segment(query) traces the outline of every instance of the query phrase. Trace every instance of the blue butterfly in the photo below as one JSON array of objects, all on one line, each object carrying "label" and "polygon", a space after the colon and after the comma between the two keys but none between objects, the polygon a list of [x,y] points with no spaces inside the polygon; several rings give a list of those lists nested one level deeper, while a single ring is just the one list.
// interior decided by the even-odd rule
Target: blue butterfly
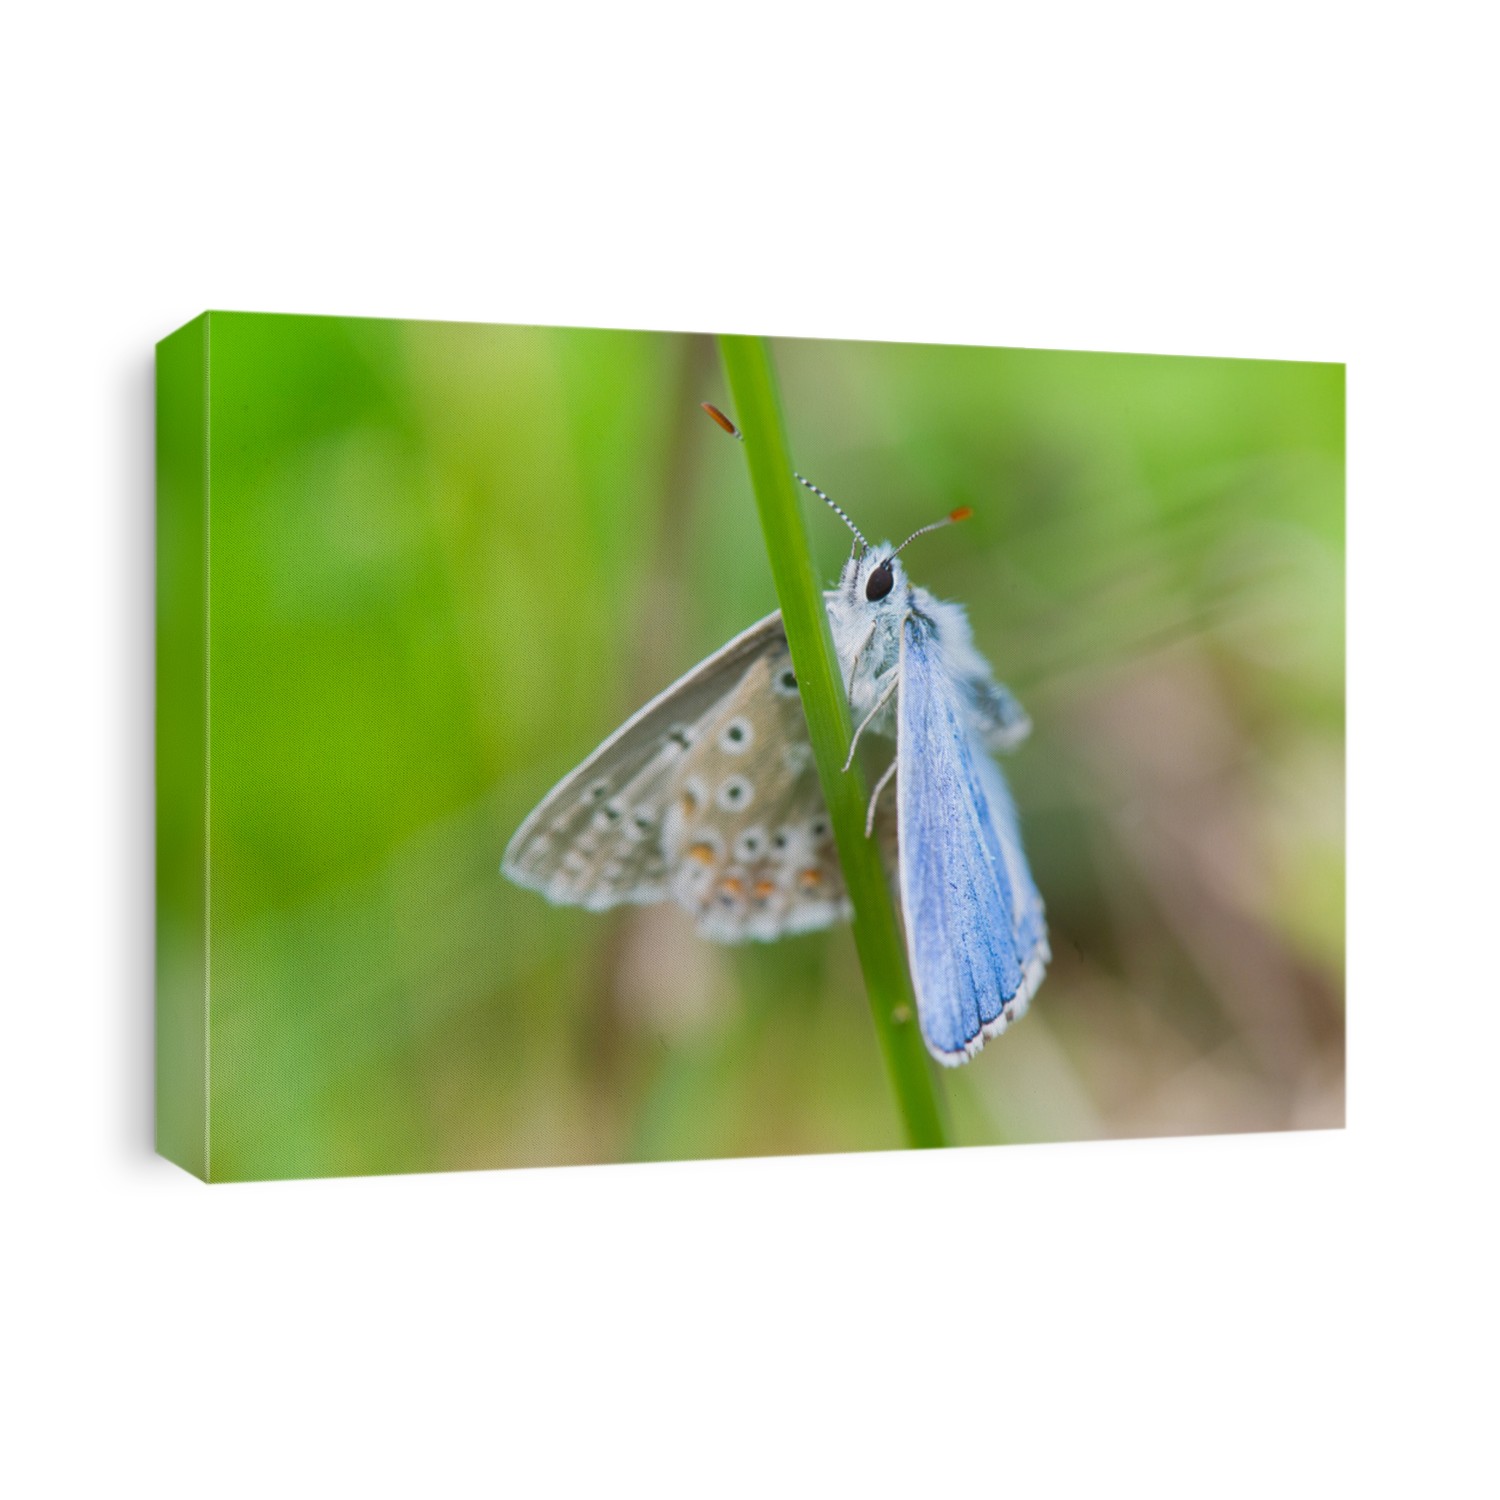
[{"label": "blue butterfly", "polygon": [[962,1063],[1024,1013],[1050,959],[1043,905],[1026,860],[1013,801],[990,751],[1011,749],[1029,733],[1031,722],[1009,691],[997,683],[975,647],[964,610],[910,583],[896,554],[907,544],[869,547],[855,531],[863,550],[851,558],[827,604],[852,706],[859,721],[855,742],[870,729],[894,737],[897,752],[874,792],[867,827],[874,828],[878,800],[889,777],[896,776],[896,861],[901,910],[921,1029],[929,1050],[944,1064]]},{"label": "blue butterfly", "polygon": [[[504,873],[552,900],[597,910],[624,903],[674,901],[694,915],[700,934],[716,941],[766,940],[828,926],[850,912],[779,612],[749,628],[653,699],[553,788],[518,829],[504,855]],[[1025,857],[1014,803],[990,752],[1010,749],[1030,732],[1029,718],[976,650],[963,608],[910,583],[898,555],[916,537],[968,514],[961,510],[894,545],[870,546],[854,523],[822,490],[797,476],[845,521],[857,544],[825,603],[857,730],[845,770],[866,732],[894,739],[895,753],[871,795],[866,834],[878,834],[895,872],[921,1031],[930,1053],[945,1065],[961,1064],[1024,1013],[1050,959],[1043,905]],[[882,795],[894,777],[894,817]]]}]

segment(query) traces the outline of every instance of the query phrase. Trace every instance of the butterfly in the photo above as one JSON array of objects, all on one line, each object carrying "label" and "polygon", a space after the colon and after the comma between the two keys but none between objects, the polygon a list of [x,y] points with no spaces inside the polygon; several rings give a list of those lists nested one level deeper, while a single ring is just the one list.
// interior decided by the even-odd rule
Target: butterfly
[{"label": "butterfly", "polygon": [[[780,612],[753,624],[641,708],[547,794],[514,834],[503,857],[502,872],[550,901],[593,909],[672,901],[693,915],[699,935],[715,941],[770,940],[827,927],[851,915]],[[866,833],[877,837],[895,878],[922,1036],[930,1053],[943,1064],[961,1064],[1025,1012],[1050,959],[1043,905],[1024,853],[1016,809],[991,752],[1010,750],[1029,734],[1030,720],[976,649],[964,610],[909,582],[898,554],[915,538],[969,514],[961,509],[894,545],[873,546],[827,494],[798,475],[848,526],[856,541],[836,587],[823,596],[856,728],[845,770],[866,733],[894,740],[894,753],[871,794]],[[739,430],[714,407],[709,414],[736,437]]]}]

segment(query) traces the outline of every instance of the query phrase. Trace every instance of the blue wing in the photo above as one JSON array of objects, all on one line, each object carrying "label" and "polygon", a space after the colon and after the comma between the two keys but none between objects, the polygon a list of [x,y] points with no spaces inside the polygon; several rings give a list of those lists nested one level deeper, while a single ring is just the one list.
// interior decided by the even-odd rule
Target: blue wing
[{"label": "blue wing", "polygon": [[940,1063],[960,1064],[1025,1010],[1047,960],[1042,906],[1021,849],[1014,808],[999,771],[973,736],[958,684],[943,664],[930,621],[913,615],[903,625],[897,722],[897,798],[899,878],[908,950],[924,1041]]},{"label": "blue wing", "polygon": [[1001,847],[1014,901],[1013,915],[1015,932],[1024,975],[1023,990],[1014,1003],[1017,1015],[1023,1014],[1026,1003],[1040,982],[1050,957],[1043,902],[1032,876],[1021,839],[1015,805],[1000,769],[982,749],[974,748],[973,758]]}]

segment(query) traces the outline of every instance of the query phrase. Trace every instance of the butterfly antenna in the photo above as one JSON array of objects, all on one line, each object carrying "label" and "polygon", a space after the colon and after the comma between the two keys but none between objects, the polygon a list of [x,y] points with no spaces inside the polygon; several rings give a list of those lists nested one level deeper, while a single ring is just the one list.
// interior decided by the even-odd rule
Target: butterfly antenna
[{"label": "butterfly antenna", "polygon": [[973,514],[972,507],[962,506],[952,511],[945,517],[916,530],[894,549],[892,556],[896,555],[915,539],[930,532],[967,519]]},{"label": "butterfly antenna", "polygon": [[867,550],[869,545],[865,537],[844,510],[825,492],[800,474],[794,471],[794,476],[798,482],[825,502],[852,532],[862,551]]},{"label": "butterfly antenna", "polygon": [[[825,502],[852,532],[862,551],[868,549],[869,545],[863,534],[848,515],[827,493],[794,470],[794,479]],[[701,403],[701,407],[726,433],[743,442],[743,433],[723,412],[708,402]]]}]

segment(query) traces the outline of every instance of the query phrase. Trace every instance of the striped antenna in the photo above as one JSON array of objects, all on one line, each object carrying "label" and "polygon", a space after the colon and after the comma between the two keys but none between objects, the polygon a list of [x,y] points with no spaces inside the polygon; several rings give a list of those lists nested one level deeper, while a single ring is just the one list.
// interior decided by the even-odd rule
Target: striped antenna
[{"label": "striped antenna", "polygon": [[910,542],[927,533],[967,519],[973,515],[972,507],[961,506],[949,513],[946,517],[920,528],[905,539],[890,555],[894,556],[906,547]]},{"label": "striped antenna", "polygon": [[[853,533],[862,550],[868,550],[869,545],[865,537],[849,516],[827,493],[794,470],[794,479],[825,502]],[[733,422],[718,408],[707,402],[701,402],[702,409],[726,432],[738,440],[743,441],[743,434]],[[946,521],[935,524],[946,524]]]},{"label": "striped antenna", "polygon": [[794,470],[794,477],[806,488],[823,500],[846,525],[857,540],[862,551],[868,549],[869,543],[849,516],[827,493]]}]

